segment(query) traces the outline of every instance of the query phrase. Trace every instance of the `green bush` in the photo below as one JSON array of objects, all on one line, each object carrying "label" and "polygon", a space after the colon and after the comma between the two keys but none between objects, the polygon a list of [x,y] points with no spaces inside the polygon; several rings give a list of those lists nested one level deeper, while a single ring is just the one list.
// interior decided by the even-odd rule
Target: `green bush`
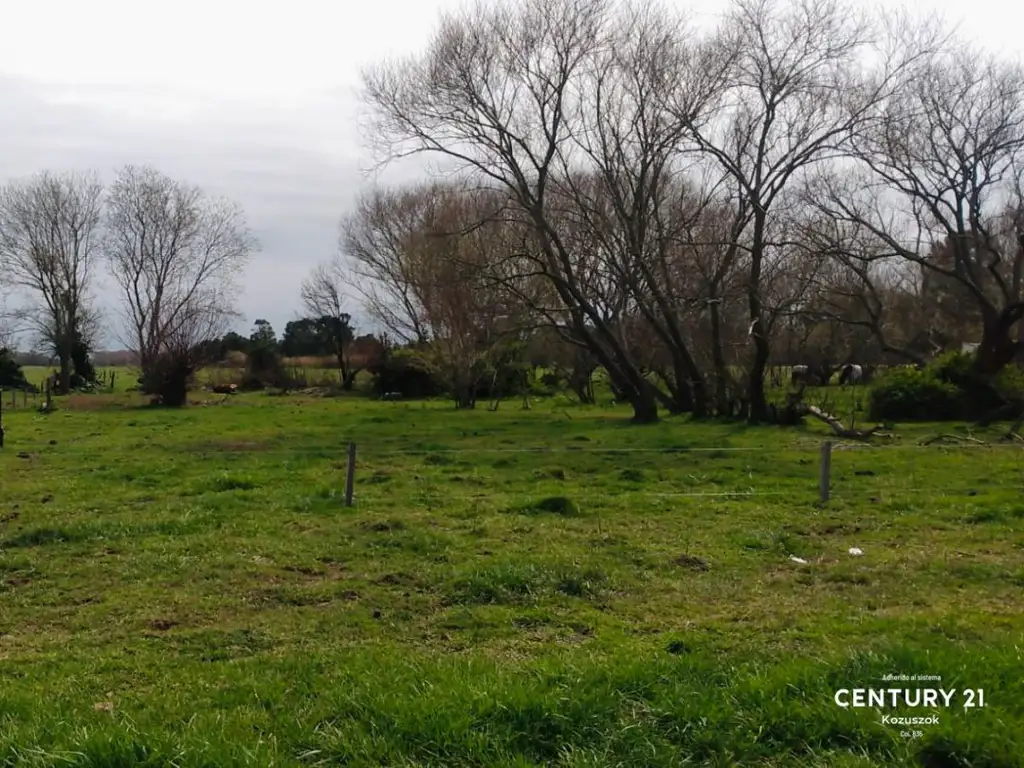
[{"label": "green bush", "polygon": [[35,390],[27,381],[20,365],[16,362],[13,351],[0,346],[0,387],[18,389]]},{"label": "green bush", "polygon": [[1006,366],[995,378],[982,376],[975,373],[975,356],[961,352],[950,352],[939,356],[923,370],[899,369],[891,371],[876,383],[869,398],[871,418],[888,421],[945,420],[982,418],[1024,398],[1024,370],[1015,365]]},{"label": "green bush", "polygon": [[444,384],[414,350],[408,349],[390,350],[369,369],[373,376],[373,390],[375,394],[383,394],[389,392],[400,392],[404,398],[415,398],[432,397],[442,394],[445,390]]},{"label": "green bush", "polygon": [[970,390],[976,383],[976,375],[974,371],[975,359],[973,355],[967,353],[954,351],[940,355],[928,365],[926,370],[930,371],[938,380],[950,384],[961,390]]},{"label": "green bush", "polygon": [[941,379],[931,370],[919,370],[906,368],[890,371],[877,382],[870,393],[869,402],[870,418],[884,421],[947,420],[959,418],[962,408],[962,390],[954,384]]},{"label": "green bush", "polygon": [[1009,365],[1000,372],[997,376],[994,383],[995,388],[1004,399],[1012,402],[1019,401],[1024,398],[1024,368],[1018,365]]}]

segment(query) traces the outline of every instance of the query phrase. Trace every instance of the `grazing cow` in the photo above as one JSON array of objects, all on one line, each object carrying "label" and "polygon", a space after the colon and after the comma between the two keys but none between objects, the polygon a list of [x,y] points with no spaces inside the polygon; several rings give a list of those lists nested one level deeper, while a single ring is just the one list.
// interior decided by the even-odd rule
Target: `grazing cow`
[{"label": "grazing cow", "polygon": [[863,378],[863,370],[862,366],[853,364],[847,364],[842,369],[839,380],[839,384],[857,384],[861,382]]},{"label": "grazing cow", "polygon": [[795,386],[806,381],[809,371],[809,366],[805,365],[794,365],[791,369],[791,384]]}]

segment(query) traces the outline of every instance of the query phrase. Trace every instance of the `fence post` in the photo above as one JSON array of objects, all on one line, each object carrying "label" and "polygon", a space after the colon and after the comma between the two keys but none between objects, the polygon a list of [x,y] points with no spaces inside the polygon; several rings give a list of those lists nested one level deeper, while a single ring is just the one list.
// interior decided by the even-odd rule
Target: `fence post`
[{"label": "fence post", "polygon": [[2,415],[3,411],[2,400],[3,389],[0,386],[0,448],[3,448],[4,442],[4,430],[2,420]]},{"label": "fence post", "polygon": [[821,503],[828,502],[830,498],[830,477],[831,465],[832,445],[831,441],[826,440],[822,443],[821,448],[819,486],[819,494]]},{"label": "fence post", "polygon": [[345,506],[349,507],[353,504],[354,481],[356,457],[356,446],[355,442],[350,442],[348,448],[348,456],[345,495]]}]

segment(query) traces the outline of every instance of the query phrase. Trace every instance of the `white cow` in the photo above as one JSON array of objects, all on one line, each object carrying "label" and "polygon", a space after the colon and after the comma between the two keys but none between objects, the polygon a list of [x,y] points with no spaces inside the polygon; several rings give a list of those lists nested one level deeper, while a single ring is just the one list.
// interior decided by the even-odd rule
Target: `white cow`
[{"label": "white cow", "polygon": [[863,369],[861,365],[849,364],[844,366],[840,375],[839,384],[857,384],[861,382],[863,378]]}]

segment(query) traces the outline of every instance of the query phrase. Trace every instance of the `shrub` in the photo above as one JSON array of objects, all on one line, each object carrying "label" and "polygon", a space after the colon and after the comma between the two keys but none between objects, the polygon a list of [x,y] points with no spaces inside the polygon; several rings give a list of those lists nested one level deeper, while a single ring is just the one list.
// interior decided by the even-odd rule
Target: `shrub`
[{"label": "shrub", "polygon": [[976,381],[974,370],[975,359],[973,355],[962,352],[954,351],[941,354],[927,366],[926,370],[930,371],[938,380],[952,385],[961,390],[970,390]]},{"label": "shrub", "polygon": [[188,354],[177,354],[173,352],[164,352],[150,362],[139,378],[140,392],[154,396],[153,404],[159,404],[171,407],[179,407],[186,404],[188,391],[194,384],[194,375],[197,364]]},{"label": "shrub", "polygon": [[19,389],[34,390],[35,388],[28,383],[20,366],[15,359],[12,351],[6,348],[0,347],[0,387]]},{"label": "shrub", "polygon": [[445,387],[413,350],[400,349],[388,352],[371,370],[374,377],[374,391],[378,394],[390,392],[400,392],[404,398],[431,397],[444,393]]},{"label": "shrub", "polygon": [[959,418],[962,410],[962,390],[954,384],[939,378],[933,370],[899,369],[889,372],[874,385],[869,398],[870,418],[886,421],[946,420]]},{"label": "shrub", "polygon": [[939,356],[923,370],[901,369],[890,371],[874,387],[870,396],[870,417],[882,420],[942,420],[985,418],[1005,407],[1024,400],[1024,371],[1017,365],[1006,366],[995,378],[976,374],[974,355],[961,352],[950,352]]},{"label": "shrub", "polygon": [[254,341],[247,356],[245,372],[240,388],[248,391],[265,389],[269,387],[286,391],[304,385],[304,381],[286,369],[283,359],[275,343]]},{"label": "shrub", "polygon": [[557,389],[564,386],[564,378],[558,374],[553,372],[545,372],[540,378],[540,384],[544,387],[551,389]]},{"label": "shrub", "polygon": [[1012,402],[1018,402],[1024,398],[1024,368],[1018,365],[1013,364],[1008,366],[1001,371],[997,376],[994,383],[995,388],[1003,398]]},{"label": "shrub", "polygon": [[996,410],[1010,402],[1017,402],[1024,393],[1024,377],[1019,367],[1012,365],[1005,368],[994,378],[978,375],[975,370],[975,355],[960,352],[950,352],[937,357],[927,368],[941,381],[957,387],[961,394],[960,418],[977,418]]}]

